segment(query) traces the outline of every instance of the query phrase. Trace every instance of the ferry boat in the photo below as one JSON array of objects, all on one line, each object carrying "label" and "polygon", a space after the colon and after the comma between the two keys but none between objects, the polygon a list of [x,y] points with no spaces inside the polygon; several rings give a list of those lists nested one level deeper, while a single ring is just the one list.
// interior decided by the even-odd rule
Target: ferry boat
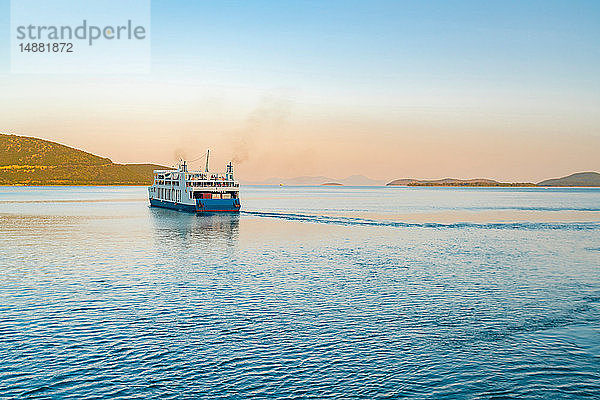
[{"label": "ferry boat", "polygon": [[154,170],[154,181],[152,186],[148,187],[150,206],[197,213],[239,212],[241,206],[239,196],[239,183],[234,179],[232,163],[227,164],[226,173],[213,173],[208,170],[208,153],[207,151],[205,171],[188,171],[186,162],[181,159],[176,170]]}]

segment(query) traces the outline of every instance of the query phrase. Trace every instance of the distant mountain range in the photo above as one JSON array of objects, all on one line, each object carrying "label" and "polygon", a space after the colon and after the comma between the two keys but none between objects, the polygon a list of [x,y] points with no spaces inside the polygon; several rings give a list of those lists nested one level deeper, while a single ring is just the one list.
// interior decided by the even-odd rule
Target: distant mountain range
[{"label": "distant mountain range", "polygon": [[[165,169],[169,167],[153,164],[115,164],[109,159],[53,142],[36,138],[5,134],[0,134],[0,185],[149,185],[153,182],[153,169]],[[388,183],[389,186],[579,186],[600,187],[600,172],[582,172],[559,178],[545,180],[537,184],[531,183],[504,183],[489,179],[460,179],[448,178],[435,180],[397,179]],[[292,178],[274,178],[258,182],[243,182],[249,184],[283,185],[376,186],[386,185],[385,181],[371,179],[362,175],[353,175],[343,179],[335,179],[323,176],[304,176]]]},{"label": "distant mountain range", "polygon": [[335,186],[335,185],[356,186],[380,186],[384,185],[386,181],[382,180],[377,180],[371,179],[362,175],[353,175],[343,179],[338,179],[322,176],[303,176],[291,178],[271,178],[266,180],[255,182],[244,182],[248,184],[265,185],[277,185],[281,184],[286,185],[323,185],[325,184]]},{"label": "distant mountain range", "polygon": [[116,164],[109,159],[53,142],[36,138],[12,135],[0,134],[0,185],[150,185],[153,179],[153,169],[166,168],[159,165],[149,164]]}]

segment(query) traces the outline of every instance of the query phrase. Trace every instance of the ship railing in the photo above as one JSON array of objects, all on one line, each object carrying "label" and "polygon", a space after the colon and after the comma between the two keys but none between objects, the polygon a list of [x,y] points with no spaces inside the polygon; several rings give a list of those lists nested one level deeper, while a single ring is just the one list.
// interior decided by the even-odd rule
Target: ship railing
[{"label": "ship railing", "polygon": [[239,187],[239,183],[232,181],[193,181],[191,180],[186,182],[186,186],[189,187],[209,187],[207,188],[216,187]]},{"label": "ship railing", "polygon": [[186,175],[186,179],[191,180],[195,180],[216,181],[234,181],[226,174],[215,173],[213,174],[209,174],[201,173],[203,174],[197,173],[199,174],[188,174]]}]

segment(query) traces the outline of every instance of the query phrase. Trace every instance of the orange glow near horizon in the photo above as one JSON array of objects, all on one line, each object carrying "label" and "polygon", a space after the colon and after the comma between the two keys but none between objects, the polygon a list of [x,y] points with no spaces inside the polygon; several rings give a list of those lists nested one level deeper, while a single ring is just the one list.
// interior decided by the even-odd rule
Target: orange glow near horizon
[{"label": "orange glow near horizon", "polygon": [[285,91],[275,91],[265,94],[258,90],[165,83],[157,79],[145,77],[137,79],[105,78],[91,83],[81,80],[52,81],[36,77],[27,92],[17,79],[5,86],[16,96],[2,98],[0,114],[8,133],[44,138],[106,157],[120,163],[152,163],[171,165],[180,157],[191,159],[198,157],[208,148],[212,150],[211,164],[215,169],[223,169],[227,161],[234,160],[238,177],[246,181],[259,181],[273,177],[320,176],[341,179],[351,175],[361,175],[385,181],[401,178],[431,179],[448,177],[461,178],[486,178],[515,182],[533,182],[581,171],[600,170],[600,158],[596,157],[600,144],[600,137],[593,134],[599,118],[591,109],[572,110],[569,115],[553,111],[550,103],[532,106],[516,100],[514,105],[478,105],[475,97],[462,99],[451,108],[440,98],[434,106],[410,106],[411,97],[390,100],[382,97],[377,104],[364,104],[359,96],[336,102]]}]

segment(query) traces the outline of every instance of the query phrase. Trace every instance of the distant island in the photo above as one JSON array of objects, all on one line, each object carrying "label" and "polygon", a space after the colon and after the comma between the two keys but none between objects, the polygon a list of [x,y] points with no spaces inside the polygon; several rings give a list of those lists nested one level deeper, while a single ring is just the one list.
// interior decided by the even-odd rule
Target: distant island
[{"label": "distant island", "polygon": [[447,178],[435,180],[422,180],[412,179],[397,179],[387,184],[387,186],[460,186],[483,187],[533,187],[538,185],[532,183],[506,183],[484,178],[470,179],[463,179]]},{"label": "distant island", "polygon": [[582,172],[560,178],[550,179],[537,183],[511,183],[501,182],[490,179],[481,178],[473,179],[461,179],[449,178],[434,180],[401,179],[397,179],[388,183],[387,186],[442,186],[487,187],[578,187],[600,187],[600,173],[594,172]]},{"label": "distant island", "polygon": [[343,184],[342,183],[332,182],[326,182],[328,183],[323,183],[320,185],[325,186],[343,186]]},{"label": "distant island", "polygon": [[600,187],[600,173],[594,172],[582,172],[573,174],[560,178],[545,180],[537,184],[540,186],[557,187]]},{"label": "distant island", "polygon": [[109,159],[53,142],[36,138],[4,134],[0,134],[0,185],[151,185],[153,178],[153,170],[167,168],[162,166],[153,164],[116,164]]}]

